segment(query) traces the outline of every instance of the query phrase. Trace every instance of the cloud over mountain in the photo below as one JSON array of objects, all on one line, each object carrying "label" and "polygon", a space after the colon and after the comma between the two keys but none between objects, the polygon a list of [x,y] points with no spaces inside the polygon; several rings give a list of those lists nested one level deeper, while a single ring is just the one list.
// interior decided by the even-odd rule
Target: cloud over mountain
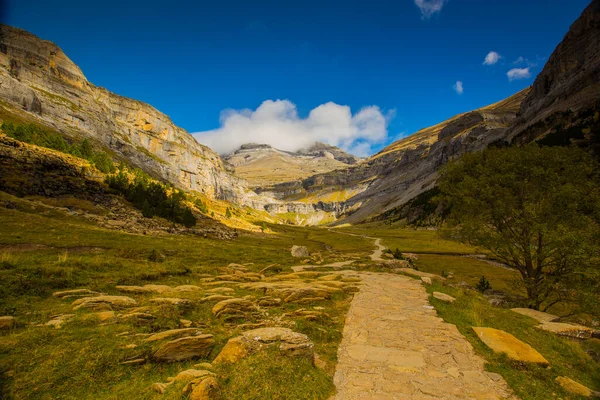
[{"label": "cloud over mountain", "polygon": [[330,102],[321,105],[311,110],[306,118],[302,118],[298,114],[296,105],[288,100],[266,100],[255,110],[248,109],[238,110],[223,110],[220,120],[221,127],[214,130],[192,133],[197,141],[210,147],[221,154],[232,152],[245,143],[253,143],[268,144],[282,150],[295,151],[309,146],[318,141],[338,146],[351,153],[360,156],[368,155],[371,150],[371,145],[384,142],[387,137],[387,125],[389,120],[394,117],[394,110],[385,114],[376,106],[365,107],[353,114],[350,107]]},{"label": "cloud over mountain", "polygon": [[457,81],[453,87],[456,93],[460,95],[464,93],[464,86],[462,81]]}]

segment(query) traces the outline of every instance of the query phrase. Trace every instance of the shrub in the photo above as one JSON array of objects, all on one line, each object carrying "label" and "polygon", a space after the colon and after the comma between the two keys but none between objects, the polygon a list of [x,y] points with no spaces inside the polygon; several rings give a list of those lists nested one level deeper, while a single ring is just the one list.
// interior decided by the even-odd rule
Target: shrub
[{"label": "shrub", "polygon": [[185,205],[186,196],[183,191],[176,189],[154,180],[150,176],[138,169],[129,170],[126,166],[121,165],[116,173],[106,176],[106,183],[113,189],[120,193],[137,208],[142,211],[144,217],[150,218],[156,215],[173,222],[182,224],[188,227],[195,226],[197,221],[190,208]]},{"label": "shrub", "polygon": [[490,283],[485,276],[482,276],[479,281],[476,287],[477,290],[482,293],[486,292],[488,290],[492,289],[492,287]]},{"label": "shrub", "polygon": [[400,260],[404,260],[405,258],[398,248],[396,248],[392,254],[394,258]]}]

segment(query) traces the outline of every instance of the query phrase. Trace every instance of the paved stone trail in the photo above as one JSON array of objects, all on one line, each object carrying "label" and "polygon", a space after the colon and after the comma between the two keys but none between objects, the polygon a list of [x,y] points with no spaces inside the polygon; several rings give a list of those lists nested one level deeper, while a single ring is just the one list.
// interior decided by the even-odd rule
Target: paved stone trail
[{"label": "paved stone trail", "polygon": [[[444,322],[428,302],[428,296],[421,282],[401,275],[365,272],[359,274],[363,281],[360,292],[356,294],[346,319],[342,341],[338,351],[338,362],[334,379],[337,390],[335,400],[373,399],[453,399],[515,399],[501,375],[485,372],[483,359],[475,354],[470,344],[459,332],[455,326]],[[372,259],[380,258],[382,247],[377,240],[378,250],[373,254]]]}]

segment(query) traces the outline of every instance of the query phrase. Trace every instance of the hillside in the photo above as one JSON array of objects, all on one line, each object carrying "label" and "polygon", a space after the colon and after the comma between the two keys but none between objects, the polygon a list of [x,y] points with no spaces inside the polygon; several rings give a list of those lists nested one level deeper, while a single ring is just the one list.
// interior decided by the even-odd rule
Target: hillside
[{"label": "hillside", "polygon": [[196,142],[194,138],[171,121],[169,117],[147,104],[118,95],[89,82],[81,71],[58,46],[51,42],[43,40],[23,30],[0,24],[0,109],[2,113],[26,119],[59,131],[68,137],[80,138],[85,137],[107,148],[118,157],[125,160],[152,175],[186,189],[198,191],[209,197],[243,202],[244,183],[229,172],[219,156],[210,149]]},{"label": "hillside", "polygon": [[351,155],[336,147],[321,143],[317,143],[308,149],[295,152],[289,152],[276,149],[269,145],[263,144],[246,144],[233,153],[225,157],[225,160],[234,166],[236,175],[248,181],[251,187],[264,186],[306,178],[312,175],[345,168],[349,165],[357,162],[358,158]]}]

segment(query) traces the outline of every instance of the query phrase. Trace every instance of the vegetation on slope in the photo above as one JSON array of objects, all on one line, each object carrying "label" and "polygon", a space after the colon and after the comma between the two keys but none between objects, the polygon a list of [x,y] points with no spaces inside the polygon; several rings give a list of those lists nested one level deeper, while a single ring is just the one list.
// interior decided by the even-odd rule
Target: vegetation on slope
[{"label": "vegetation on slope", "polygon": [[117,172],[106,176],[106,182],[110,187],[125,196],[125,198],[142,211],[144,217],[151,218],[156,215],[176,223],[180,223],[188,227],[193,227],[196,223],[196,218],[189,207],[185,205],[186,195],[183,191],[164,184],[152,179],[149,175],[138,169],[129,169],[124,165],[120,165]]},{"label": "vegetation on slope", "polygon": [[33,123],[15,123],[8,121],[1,124],[0,128],[6,135],[22,142],[32,144],[66,153],[87,160],[102,172],[107,173],[113,172],[115,168],[114,164],[110,156],[106,152],[95,150],[87,139],[85,139],[79,143],[74,142],[70,143],[59,133],[53,133]]}]

